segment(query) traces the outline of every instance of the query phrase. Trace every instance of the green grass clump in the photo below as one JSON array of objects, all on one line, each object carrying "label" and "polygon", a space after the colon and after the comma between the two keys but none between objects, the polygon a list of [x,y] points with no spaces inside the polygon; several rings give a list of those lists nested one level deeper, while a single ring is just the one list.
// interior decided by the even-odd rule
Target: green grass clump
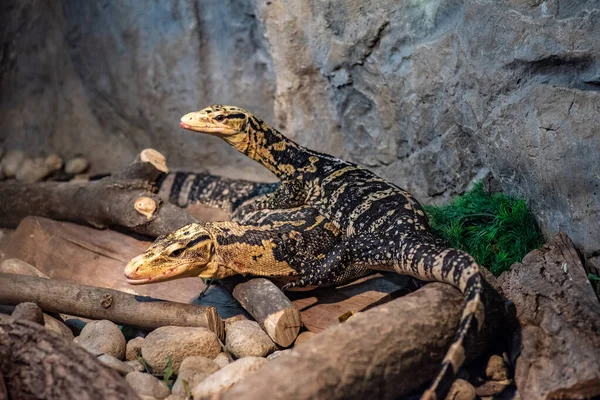
[{"label": "green grass clump", "polygon": [[528,211],[525,200],[515,198],[499,193],[492,194],[485,191],[482,183],[478,182],[472,190],[453,200],[450,204],[442,206],[425,206],[433,231],[442,237],[453,247],[465,251],[475,258],[478,263],[491,271],[496,276],[509,269],[514,262],[519,262],[530,251],[540,247],[543,243],[543,239],[532,216]]}]

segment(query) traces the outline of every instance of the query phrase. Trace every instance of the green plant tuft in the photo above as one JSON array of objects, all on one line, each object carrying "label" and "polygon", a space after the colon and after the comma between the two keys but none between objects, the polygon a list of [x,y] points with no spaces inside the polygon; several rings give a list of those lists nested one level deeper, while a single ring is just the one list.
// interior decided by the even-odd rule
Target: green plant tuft
[{"label": "green plant tuft", "polygon": [[450,204],[442,206],[424,206],[425,211],[428,215],[431,226],[434,232],[446,240],[450,246],[465,251],[475,258],[480,265],[484,266],[497,276],[504,271],[508,270],[514,262],[519,262],[530,251],[540,247],[543,243],[543,238],[532,216],[528,211],[525,200],[511,197],[501,193],[492,194],[485,191],[482,182],[478,182],[472,190],[453,200]]}]

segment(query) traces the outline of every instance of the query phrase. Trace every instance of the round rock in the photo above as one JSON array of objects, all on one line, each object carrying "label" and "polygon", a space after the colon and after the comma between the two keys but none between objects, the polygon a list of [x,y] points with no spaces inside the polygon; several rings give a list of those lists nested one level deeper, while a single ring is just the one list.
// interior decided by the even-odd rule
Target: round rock
[{"label": "round rock", "polygon": [[72,341],[75,338],[72,332],[64,323],[64,322],[49,315],[44,314],[44,327],[49,330],[63,337],[68,340]]},{"label": "round rock", "polygon": [[286,349],[284,350],[276,351],[271,354],[267,357],[267,360],[273,360],[282,356],[292,351],[292,349]]},{"label": "round rock", "polygon": [[25,155],[23,151],[19,150],[10,150],[6,154],[2,159],[0,165],[6,178],[14,178],[21,164],[25,160]]},{"label": "round rock", "polygon": [[204,398],[221,392],[226,390],[261,368],[269,362],[265,358],[257,357],[247,357],[235,361],[227,365],[204,380],[193,388],[192,392],[194,399]]},{"label": "round rock", "polygon": [[49,278],[49,277],[33,266],[26,262],[16,258],[11,258],[3,261],[0,265],[0,272],[24,275],[41,277],[45,278]]},{"label": "round rock", "polygon": [[172,367],[175,373],[178,372],[182,361],[187,357],[199,355],[212,359],[218,355],[221,351],[221,346],[215,333],[207,329],[198,327],[188,327],[167,326],[160,327],[148,334],[142,345],[142,356],[155,372],[161,373],[166,366],[167,358],[170,356],[172,360]]},{"label": "round rock", "polygon": [[258,323],[254,321],[245,320],[232,323],[227,329],[226,336],[226,346],[228,350],[235,358],[252,357],[265,357],[277,349],[275,344],[269,337],[260,327]]},{"label": "round rock", "polygon": [[139,372],[131,372],[126,375],[126,380],[129,384],[140,397],[144,397],[149,396],[158,399],[165,399],[170,393],[169,388],[161,381],[150,374]]},{"label": "round rock", "polygon": [[74,339],[75,342],[94,354],[98,352],[104,353],[112,356],[120,360],[124,358],[125,354],[126,342],[124,336],[119,328],[113,322],[106,320],[88,322],[82,330],[80,335]]},{"label": "round rock", "polygon": [[446,398],[446,399],[459,400],[474,400],[476,397],[476,393],[474,387],[467,381],[462,379],[458,379],[454,381],[454,382]]},{"label": "round rock", "polygon": [[233,362],[233,358],[230,354],[226,352],[222,352],[215,357],[213,361],[221,368],[230,363]]},{"label": "round rock", "polygon": [[25,159],[18,168],[15,175],[15,178],[20,181],[30,183],[39,181],[46,177],[51,171],[46,164],[44,158],[37,158],[33,160],[31,159]]},{"label": "round rock", "polygon": [[46,166],[50,172],[53,172],[60,169],[62,167],[63,161],[61,157],[59,155],[55,154],[51,154],[46,157],[44,161]]},{"label": "round rock", "polygon": [[120,374],[124,376],[130,373],[135,371],[135,368],[127,363],[120,360],[107,354],[102,354],[96,358],[105,365],[111,368],[116,371]]},{"label": "round rock", "polygon": [[66,173],[71,174],[80,174],[86,171],[89,166],[88,160],[85,157],[79,156],[69,160],[66,164],[64,169]]},{"label": "round rock", "polygon": [[181,364],[177,378],[172,388],[172,393],[177,395],[186,396],[184,381],[187,381],[190,389],[194,387],[212,374],[220,369],[219,365],[214,361],[208,358],[201,356],[192,356],[184,359]]},{"label": "round rock", "polygon": [[145,339],[141,337],[135,337],[127,342],[126,349],[126,360],[130,361],[137,360],[141,353],[142,344],[144,343]]},{"label": "round rock", "polygon": [[489,359],[487,363],[485,373],[488,378],[493,381],[502,381],[507,380],[509,376],[508,367],[505,361],[501,356],[497,355],[492,355]]}]

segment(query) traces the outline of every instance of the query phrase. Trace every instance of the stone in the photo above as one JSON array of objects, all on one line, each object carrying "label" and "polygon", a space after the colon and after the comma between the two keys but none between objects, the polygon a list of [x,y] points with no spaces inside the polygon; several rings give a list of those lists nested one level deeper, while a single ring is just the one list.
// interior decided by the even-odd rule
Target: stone
[{"label": "stone", "polygon": [[288,353],[292,351],[292,349],[284,349],[286,350],[282,350],[276,351],[267,356],[267,360],[273,360]]},{"label": "stone", "polygon": [[186,381],[190,390],[209,376],[220,369],[220,366],[214,361],[208,358],[201,356],[192,356],[184,359],[181,364],[177,378],[172,388],[172,393],[177,395],[186,396],[184,381]]},{"label": "stone", "polygon": [[35,303],[29,302],[25,302],[23,303],[17,304],[14,310],[11,315],[15,320],[22,320],[34,322],[43,325],[44,323],[44,318],[42,310]]},{"label": "stone", "polygon": [[63,162],[62,158],[59,155],[55,154],[50,154],[45,158],[44,162],[50,173],[61,169]]},{"label": "stone", "polygon": [[194,399],[198,399],[216,394],[224,391],[258,370],[269,362],[264,358],[258,357],[246,357],[237,360],[227,365],[204,380],[196,386],[192,388],[192,392]]},{"label": "stone", "polygon": [[84,173],[89,167],[89,161],[85,157],[79,156],[67,161],[64,169],[66,173],[75,175]]},{"label": "stone", "polygon": [[233,362],[233,358],[229,353],[225,352],[221,352],[215,357],[213,361],[221,368],[230,363]]},{"label": "stone", "polygon": [[125,378],[128,383],[139,396],[149,396],[160,400],[166,398],[170,393],[169,388],[164,383],[152,375],[138,371],[128,373]]},{"label": "stone", "polygon": [[116,371],[120,374],[124,376],[137,370],[133,366],[114,357],[107,354],[102,354],[98,356],[97,355],[97,359],[105,365],[111,368]]},{"label": "stone", "polygon": [[133,371],[144,372],[146,368],[145,367],[140,361],[136,360],[131,360],[129,361],[125,361],[125,365],[126,364],[132,367]]},{"label": "stone", "polygon": [[47,314],[43,314],[44,322],[44,327],[49,330],[63,337],[68,340],[72,341],[74,338],[73,332],[69,328],[63,321],[53,317]]},{"label": "stone", "polygon": [[14,178],[20,166],[25,159],[25,155],[23,151],[19,150],[12,150],[7,152],[5,156],[1,159],[0,165],[4,174],[5,178]]},{"label": "stone", "polygon": [[46,278],[50,278],[48,276],[30,264],[22,260],[15,258],[11,258],[5,260],[0,263],[0,272],[16,274],[34,276]]},{"label": "stone", "polygon": [[493,381],[504,381],[509,378],[509,374],[508,367],[505,361],[501,356],[497,355],[492,355],[487,362],[485,373],[486,377]]},{"label": "stone", "polygon": [[27,158],[21,163],[16,172],[15,177],[17,180],[28,183],[31,183],[39,181],[46,177],[51,171],[46,164],[44,158],[29,159]]},{"label": "stone", "polygon": [[257,357],[265,357],[269,354],[277,349],[277,347],[265,332],[261,328],[258,323],[254,321],[247,320],[245,321],[237,321],[233,323],[226,328],[226,348],[235,358],[239,358],[252,356]]},{"label": "stone", "polygon": [[126,354],[125,359],[129,361],[137,360],[141,353],[141,349],[145,339],[141,337],[135,337],[127,342],[126,349]]},{"label": "stone", "polygon": [[461,379],[456,379],[451,388],[445,400],[474,400],[477,396],[474,387],[468,381]]},{"label": "stone", "polygon": [[154,372],[161,373],[166,366],[167,358],[171,357],[173,370],[177,374],[182,361],[186,358],[190,356],[200,355],[212,359],[218,355],[221,351],[221,346],[216,334],[205,328],[170,326],[164,326],[156,329],[148,334],[142,345],[142,357],[151,367]]},{"label": "stone", "polygon": [[299,334],[294,343],[294,346],[296,346],[300,344],[308,341],[314,337],[315,335],[316,337],[316,333],[308,331],[304,331]]},{"label": "stone", "polygon": [[82,333],[73,340],[88,351],[95,352],[101,352],[112,356],[120,360],[124,358],[125,354],[126,342],[121,330],[113,322],[106,320],[100,320],[87,323],[81,332]]}]

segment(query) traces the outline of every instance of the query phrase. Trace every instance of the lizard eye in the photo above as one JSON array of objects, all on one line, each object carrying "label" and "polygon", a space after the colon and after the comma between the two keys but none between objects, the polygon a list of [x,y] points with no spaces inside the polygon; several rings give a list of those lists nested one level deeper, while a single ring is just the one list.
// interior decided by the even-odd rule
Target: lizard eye
[{"label": "lizard eye", "polygon": [[182,248],[175,250],[170,253],[170,256],[175,257],[179,257],[185,250],[185,248]]},{"label": "lizard eye", "polygon": [[226,118],[222,115],[219,115],[215,117],[215,120],[220,122],[224,120]]}]

